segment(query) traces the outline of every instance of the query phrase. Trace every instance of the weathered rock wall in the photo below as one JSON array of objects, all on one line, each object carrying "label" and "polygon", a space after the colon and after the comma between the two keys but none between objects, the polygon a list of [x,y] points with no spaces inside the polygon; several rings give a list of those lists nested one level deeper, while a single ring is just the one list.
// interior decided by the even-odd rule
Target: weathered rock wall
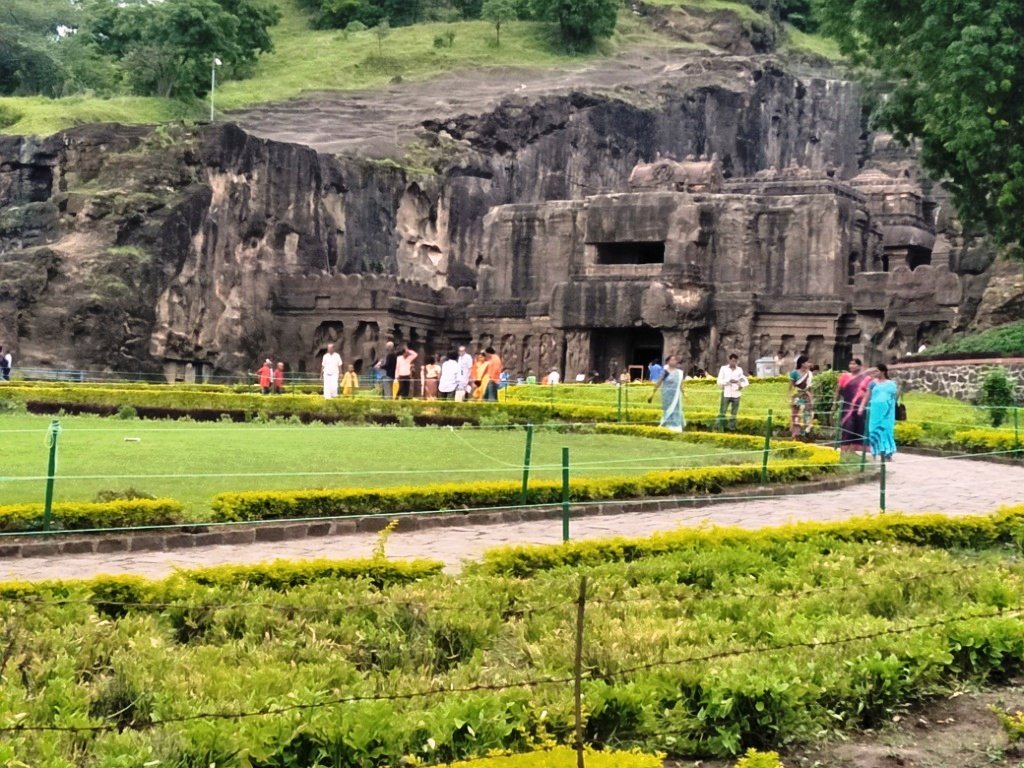
[{"label": "weathered rock wall", "polygon": [[1019,392],[1024,391],[1024,358],[996,358],[986,359],[893,364],[889,368],[890,376],[899,382],[901,389],[908,390],[929,392],[970,402],[976,395],[981,381],[989,370],[996,367],[1002,367],[1011,379],[1015,381]]}]

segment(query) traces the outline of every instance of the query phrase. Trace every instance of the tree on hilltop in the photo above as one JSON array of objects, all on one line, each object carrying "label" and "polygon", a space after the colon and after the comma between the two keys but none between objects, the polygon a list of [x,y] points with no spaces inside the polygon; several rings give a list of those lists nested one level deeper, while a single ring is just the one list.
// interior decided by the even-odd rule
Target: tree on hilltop
[{"label": "tree on hilltop", "polygon": [[500,47],[500,31],[502,24],[517,19],[517,12],[515,0],[484,0],[481,11],[481,18],[494,24],[496,31],[496,44]]},{"label": "tree on hilltop", "polygon": [[945,181],[966,225],[984,225],[998,242],[1007,246],[1015,257],[1024,258],[1024,24],[1024,2],[1014,0],[817,0],[822,31],[838,40],[843,51],[856,61],[877,69],[888,82],[885,89],[889,94],[873,115],[875,123],[905,143],[918,139],[925,168]]},{"label": "tree on hilltop", "polygon": [[597,39],[610,37],[615,29],[620,0],[530,0],[530,7],[536,18],[557,22],[563,42],[571,49],[582,49],[591,48]]}]

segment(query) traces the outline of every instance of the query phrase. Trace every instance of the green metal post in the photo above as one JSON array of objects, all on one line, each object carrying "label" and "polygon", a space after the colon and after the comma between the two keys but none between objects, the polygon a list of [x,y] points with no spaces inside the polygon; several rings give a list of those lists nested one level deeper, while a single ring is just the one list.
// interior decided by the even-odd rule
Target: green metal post
[{"label": "green metal post", "polygon": [[868,448],[867,429],[870,406],[869,404],[865,409],[864,419],[863,421],[865,433],[859,437],[862,439],[862,449],[860,467],[860,472],[864,472],[866,469],[866,459]]},{"label": "green metal post", "polygon": [[529,472],[531,461],[533,434],[533,424],[528,424],[526,430],[526,439],[524,456],[522,480],[521,503],[525,507],[528,502],[528,490]]},{"label": "green metal post", "polygon": [[617,393],[617,419],[620,424],[622,421],[622,417],[623,413],[622,409],[623,403],[623,389],[626,385],[620,383]]},{"label": "green metal post", "polygon": [[56,471],[57,437],[60,431],[60,420],[52,420],[49,428],[48,437],[49,454],[43,516],[43,530],[48,532],[51,528],[52,505],[55,475]]},{"label": "green metal post", "polygon": [[886,469],[888,461],[883,457],[880,468],[880,509],[883,514],[886,510]]},{"label": "green metal post", "polygon": [[563,542],[569,541],[569,517],[570,513],[569,494],[569,447],[562,447],[562,511],[563,515],[562,522],[562,536]]},{"label": "green metal post", "polygon": [[1013,410],[1014,418],[1014,438],[1015,456],[1020,459],[1021,451],[1020,433],[1019,412],[1019,408],[1015,406]]},{"label": "green metal post", "polygon": [[771,447],[773,413],[772,409],[769,409],[766,420],[765,437],[762,460],[761,479],[762,485],[767,484],[768,464]]},{"label": "green metal post", "polygon": [[842,400],[838,399],[834,405],[832,416],[835,425],[834,438],[834,447],[839,448],[841,444],[841,424],[842,404]]},{"label": "green metal post", "polygon": [[726,402],[723,389],[720,399],[720,409],[719,414],[716,420],[716,431],[720,432],[724,431],[725,416],[726,406]]},{"label": "green metal post", "polygon": [[628,422],[630,417],[629,414],[629,386],[627,383],[625,391],[625,417]]}]

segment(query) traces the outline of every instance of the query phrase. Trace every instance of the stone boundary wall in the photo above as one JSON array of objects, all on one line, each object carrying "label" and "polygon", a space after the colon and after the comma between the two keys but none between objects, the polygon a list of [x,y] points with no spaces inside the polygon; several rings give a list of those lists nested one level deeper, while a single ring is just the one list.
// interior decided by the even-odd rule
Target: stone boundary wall
[{"label": "stone boundary wall", "polygon": [[976,395],[980,380],[988,369],[1001,366],[1017,385],[1018,396],[1024,392],[1024,358],[980,358],[967,360],[908,362],[889,365],[889,375],[898,382],[902,391],[924,391],[969,402]]},{"label": "stone boundary wall", "polygon": [[[390,517],[385,515],[319,520],[283,521],[215,526],[196,526],[156,530],[125,531],[106,534],[56,533],[0,537],[0,559],[46,557],[65,555],[161,551],[220,545],[242,545],[319,537],[379,532],[390,523]],[[637,499],[605,504],[573,504],[571,518],[639,512],[666,511],[712,505],[718,502],[732,502],[743,498],[815,493],[835,490],[874,479],[878,473],[873,471],[817,481],[769,487],[751,486],[729,490],[720,501],[712,495],[690,499]],[[554,528],[562,515],[560,505],[529,508],[509,508],[491,511],[400,516],[397,530],[401,532],[428,528],[511,523],[550,519]]]}]

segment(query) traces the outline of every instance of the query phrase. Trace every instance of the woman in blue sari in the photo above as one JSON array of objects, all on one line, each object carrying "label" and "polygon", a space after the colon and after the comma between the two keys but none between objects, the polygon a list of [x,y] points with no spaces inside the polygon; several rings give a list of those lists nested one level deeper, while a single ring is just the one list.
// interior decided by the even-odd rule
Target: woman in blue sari
[{"label": "woman in blue sari", "polygon": [[[881,363],[873,372],[873,380],[868,386],[867,407],[867,432],[872,456],[879,457],[884,461],[890,460],[896,451],[894,432],[898,390],[896,383],[889,378],[887,366]],[[866,405],[862,402],[859,411],[863,413]]]},{"label": "woman in blue sari", "polygon": [[677,432],[682,432],[685,425],[685,419],[682,406],[683,398],[682,386],[683,382],[683,374],[677,363],[677,358],[671,354],[667,359],[661,377],[655,384],[654,390],[648,400],[649,402],[653,401],[654,393],[661,389],[661,397],[662,417],[659,426]]}]

